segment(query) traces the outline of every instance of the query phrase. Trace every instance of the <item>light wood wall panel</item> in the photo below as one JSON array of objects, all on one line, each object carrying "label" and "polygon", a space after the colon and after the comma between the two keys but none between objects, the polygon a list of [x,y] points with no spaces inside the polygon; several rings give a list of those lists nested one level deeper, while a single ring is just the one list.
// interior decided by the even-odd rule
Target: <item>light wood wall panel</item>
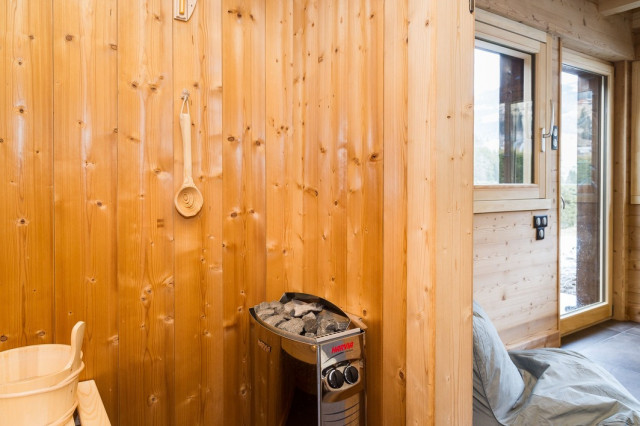
[{"label": "light wood wall panel", "polygon": [[[266,33],[274,36],[266,37],[266,81],[269,82],[266,87],[266,153],[266,207],[267,211],[266,236],[267,263],[266,268],[266,300],[278,300],[285,291],[302,290],[302,268],[299,267],[303,252],[303,243],[300,238],[302,232],[301,137],[294,139],[293,111],[301,108],[294,108],[294,60],[293,56],[294,36],[294,11],[299,9],[293,0],[272,3],[266,10]],[[300,61],[296,61],[296,65],[300,66]]]},{"label": "light wood wall panel", "polygon": [[471,424],[472,352],[472,290],[467,284],[472,278],[473,176],[472,158],[473,144],[473,78],[474,18],[470,12],[468,2],[426,2],[410,0],[408,11],[408,85],[410,95],[408,99],[407,226],[407,385],[406,415],[408,424]]},{"label": "light wood wall panel", "polygon": [[[24,0],[11,2],[0,17],[3,100],[0,116],[1,179],[8,207],[0,208],[1,225],[12,245],[3,246],[0,289],[12,302],[9,316],[0,311],[0,348],[48,341],[66,342],[68,331],[78,318],[87,321],[86,378],[94,378],[113,424],[253,424],[248,308],[261,301],[278,299],[285,290],[320,294],[364,319],[367,325],[368,424],[469,423],[471,410],[471,200],[470,196],[471,76],[473,18],[464,0],[453,8],[429,2],[294,0],[220,0],[199,2],[189,22],[173,21],[172,0],[121,2],[43,0],[40,11]],[[188,220],[174,211],[174,195],[181,185],[184,162],[178,117],[183,89],[189,90],[194,181],[204,196],[203,210]],[[407,286],[422,305],[407,316]],[[421,16],[411,27],[419,37],[409,51],[409,17]],[[33,60],[33,69],[22,75],[16,58]],[[411,210],[408,203],[409,171],[414,180]],[[409,217],[415,233],[408,251]],[[31,215],[16,227],[23,210]],[[423,246],[425,234],[435,246]],[[448,57],[436,65],[435,56]],[[32,240],[38,234],[37,254]],[[414,220],[425,211],[424,222]]]},{"label": "light wood wall panel", "polygon": [[54,106],[56,121],[54,128],[55,214],[55,319],[56,341],[67,344],[74,324],[81,319],[87,324],[83,350],[86,369],[81,378],[94,377],[101,390],[101,398],[113,422],[118,423],[117,379],[118,363],[117,287],[116,272],[116,222],[117,98],[117,1],[53,1]]},{"label": "light wood wall panel", "polygon": [[318,28],[316,24],[319,18],[318,2],[298,0],[294,14],[294,27],[297,35],[300,39],[299,43],[294,44],[294,62],[300,62],[299,71],[295,78],[298,86],[297,91],[301,99],[299,106],[300,110],[295,116],[300,118],[295,123],[300,133],[302,152],[302,213],[304,219],[302,229],[302,241],[304,245],[302,284],[302,291],[312,294],[324,294],[318,284],[318,235],[321,231],[318,214],[318,122],[315,118],[319,101],[316,88],[318,84],[318,63],[319,53]]},{"label": "light wood wall panel", "polygon": [[613,317],[617,320],[626,320],[627,294],[628,290],[626,272],[628,260],[627,215],[630,194],[627,183],[629,155],[630,129],[629,111],[630,107],[630,82],[631,66],[629,62],[619,62],[615,64],[614,87],[614,112],[613,187],[613,288]]},{"label": "light wood wall panel", "polygon": [[230,424],[251,424],[249,353],[249,326],[248,309],[257,303],[265,300],[265,267],[266,257],[265,234],[265,101],[265,2],[261,0],[224,0],[222,21],[223,45],[222,59],[223,75],[223,108],[222,112],[223,148],[223,263],[224,305],[223,338],[225,349],[223,373],[224,377],[224,420]]},{"label": "light wood wall panel", "polygon": [[[488,312],[502,339],[507,346],[514,347],[530,341],[538,340],[541,335],[553,336],[554,347],[559,345],[557,302],[557,219],[554,211],[475,214],[474,219],[474,298]],[[535,240],[535,230],[532,226],[534,214],[548,214],[549,224],[545,231],[545,239],[540,241]]]},{"label": "light wood wall panel", "polygon": [[[173,116],[178,117],[182,104],[181,96],[184,89],[190,93],[189,106],[192,122],[192,164],[194,180],[206,202],[197,217],[186,219],[174,211],[175,237],[175,384],[176,424],[188,425],[223,424],[223,382],[223,342],[222,229],[222,146],[222,9],[221,0],[211,2],[200,2],[189,22],[173,20],[173,44],[181,48],[173,50],[174,77],[173,90]],[[174,120],[173,142],[174,150],[174,192],[181,186],[184,161],[182,156],[183,144],[178,120]]]},{"label": "light wood wall panel", "polygon": [[119,354],[119,416],[126,424],[171,424],[174,417],[174,271],[173,144],[174,122],[172,36],[172,2],[168,0],[157,0],[151,2],[141,1],[118,5],[118,158],[117,215]]},{"label": "light wood wall panel", "polygon": [[0,7],[0,130],[0,194],[3,206],[0,210],[0,233],[2,240],[0,251],[0,295],[4,308],[0,310],[0,351],[29,344],[51,343],[54,339],[53,214],[53,97],[52,6],[50,2],[37,2],[16,1],[4,1]]},{"label": "light wood wall panel", "polygon": [[387,366],[382,373],[382,387],[384,394],[382,405],[382,417],[388,424],[399,425],[406,425],[406,413],[404,407],[406,396],[406,353],[407,349],[406,328],[407,320],[405,315],[397,315],[397,311],[405,313],[407,304],[407,161],[407,115],[408,77],[406,72],[408,65],[408,1],[404,0],[397,2],[385,2],[384,9],[384,123],[384,216],[383,238],[384,242],[381,334],[383,338],[382,351],[383,364]]}]

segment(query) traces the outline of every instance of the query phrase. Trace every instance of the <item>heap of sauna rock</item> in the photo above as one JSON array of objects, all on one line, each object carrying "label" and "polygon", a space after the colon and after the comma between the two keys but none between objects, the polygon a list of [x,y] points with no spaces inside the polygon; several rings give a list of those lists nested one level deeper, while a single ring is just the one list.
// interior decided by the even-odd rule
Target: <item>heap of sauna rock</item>
[{"label": "heap of sauna rock", "polygon": [[349,324],[349,319],[325,309],[318,303],[309,303],[294,299],[284,304],[278,301],[268,302],[264,302],[254,307],[255,312],[258,317],[268,325],[281,329],[287,332],[312,338],[335,332],[346,330]]}]

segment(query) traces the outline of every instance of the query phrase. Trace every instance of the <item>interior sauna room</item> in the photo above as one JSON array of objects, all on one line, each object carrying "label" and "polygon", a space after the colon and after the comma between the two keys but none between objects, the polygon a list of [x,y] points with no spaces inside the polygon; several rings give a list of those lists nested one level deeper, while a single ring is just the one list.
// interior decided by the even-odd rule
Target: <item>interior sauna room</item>
[{"label": "interior sauna room", "polygon": [[184,425],[277,426],[302,425],[640,425],[640,0],[3,0],[0,11],[0,426]]}]

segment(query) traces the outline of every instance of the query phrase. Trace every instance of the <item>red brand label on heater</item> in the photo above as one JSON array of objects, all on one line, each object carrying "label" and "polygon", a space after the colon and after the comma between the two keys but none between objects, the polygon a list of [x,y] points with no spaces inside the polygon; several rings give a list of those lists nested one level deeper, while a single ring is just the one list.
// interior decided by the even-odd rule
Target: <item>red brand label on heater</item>
[{"label": "red brand label on heater", "polygon": [[353,349],[354,343],[355,342],[349,342],[336,346],[332,347],[332,349],[331,353],[333,354],[338,353],[344,351]]}]

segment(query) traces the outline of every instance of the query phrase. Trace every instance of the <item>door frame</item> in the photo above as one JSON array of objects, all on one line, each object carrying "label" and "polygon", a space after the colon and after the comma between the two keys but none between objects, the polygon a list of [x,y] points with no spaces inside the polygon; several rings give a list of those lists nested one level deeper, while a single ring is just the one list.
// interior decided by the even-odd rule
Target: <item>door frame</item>
[{"label": "door frame", "polygon": [[[558,222],[558,283],[557,287],[558,295],[558,318],[561,337],[612,317],[613,290],[612,269],[613,250],[612,237],[613,233],[612,214],[612,178],[613,156],[612,148],[613,142],[613,90],[614,68],[611,63],[561,47],[561,49],[561,54],[558,78],[559,102],[558,114],[560,126],[562,114],[561,104],[562,82],[562,65],[567,65],[607,77],[604,97],[606,110],[603,116],[606,121],[603,127],[603,137],[601,167],[603,168],[601,185],[604,192],[602,201],[604,240],[600,242],[603,255],[602,266],[605,270],[603,275],[606,281],[605,301],[588,308],[578,310],[563,317],[560,311],[560,283],[561,261],[560,257],[561,237],[560,217],[562,207],[560,201],[557,206]],[[558,155],[558,176],[561,176],[561,164],[562,148],[560,147]],[[558,200],[560,196],[561,179],[558,178]]]}]

